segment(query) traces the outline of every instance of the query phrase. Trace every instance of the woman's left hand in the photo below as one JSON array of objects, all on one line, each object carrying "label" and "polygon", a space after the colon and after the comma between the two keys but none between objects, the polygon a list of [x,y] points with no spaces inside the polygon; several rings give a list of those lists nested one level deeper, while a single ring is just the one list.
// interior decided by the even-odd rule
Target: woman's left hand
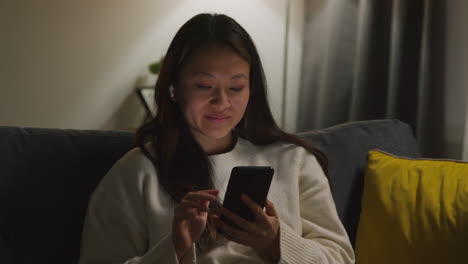
[{"label": "woman's left hand", "polygon": [[267,200],[265,206],[265,212],[261,207],[245,194],[241,195],[241,199],[249,208],[253,212],[255,219],[253,223],[241,217],[222,207],[218,211],[242,229],[236,228],[224,223],[218,216],[213,216],[213,221],[217,227],[223,231],[223,235],[229,240],[250,247],[261,257],[272,262],[277,262],[280,257],[279,232],[279,220],[273,204],[271,201]]}]

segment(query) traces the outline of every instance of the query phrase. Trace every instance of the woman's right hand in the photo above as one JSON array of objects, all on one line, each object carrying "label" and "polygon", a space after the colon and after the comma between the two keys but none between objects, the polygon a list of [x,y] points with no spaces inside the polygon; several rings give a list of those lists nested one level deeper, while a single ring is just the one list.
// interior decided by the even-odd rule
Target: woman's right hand
[{"label": "woman's right hand", "polygon": [[179,261],[192,247],[194,242],[198,240],[203,233],[205,229],[207,221],[210,202],[214,201],[219,193],[219,191],[214,189],[206,190],[188,193],[182,198],[180,204],[174,209],[173,228],[172,232],[174,245]]}]

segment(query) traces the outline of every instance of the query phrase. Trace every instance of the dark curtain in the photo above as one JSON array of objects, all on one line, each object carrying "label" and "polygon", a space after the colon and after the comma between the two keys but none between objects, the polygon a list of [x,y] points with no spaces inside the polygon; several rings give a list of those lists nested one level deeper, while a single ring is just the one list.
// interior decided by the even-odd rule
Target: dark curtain
[{"label": "dark curtain", "polygon": [[391,118],[397,118],[411,125],[418,141],[423,155],[431,157],[443,157],[445,153],[443,141],[444,95],[444,43],[445,13],[446,1],[430,0],[384,0],[330,1],[306,1],[306,15],[303,65],[298,122],[298,132],[326,127],[348,121]]}]

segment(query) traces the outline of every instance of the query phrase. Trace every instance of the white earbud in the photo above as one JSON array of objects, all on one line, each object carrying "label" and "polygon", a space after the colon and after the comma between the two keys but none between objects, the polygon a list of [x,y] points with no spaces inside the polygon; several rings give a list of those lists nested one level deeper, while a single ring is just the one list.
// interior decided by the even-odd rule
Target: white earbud
[{"label": "white earbud", "polygon": [[176,101],[174,91],[175,90],[172,84],[169,88],[169,91],[171,100],[175,102]]}]

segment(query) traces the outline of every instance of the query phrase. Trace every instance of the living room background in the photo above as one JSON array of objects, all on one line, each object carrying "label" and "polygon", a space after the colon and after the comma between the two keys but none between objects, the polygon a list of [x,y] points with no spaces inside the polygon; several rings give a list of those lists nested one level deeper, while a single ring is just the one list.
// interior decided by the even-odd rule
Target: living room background
[{"label": "living room background", "polygon": [[[3,28],[0,47],[0,125],[34,127],[44,127],[90,129],[134,129],[144,117],[145,111],[135,93],[135,86],[153,84],[155,78],[148,73],[147,66],[162,56],[176,30],[193,15],[202,12],[221,12],[230,15],[240,22],[251,34],[263,59],[269,85],[269,96],[275,118],[288,131],[295,132],[297,128],[297,112],[300,82],[304,25],[305,0],[185,0],[181,1],[159,0],[128,1],[124,0],[102,1],[17,0],[13,1],[2,1],[0,12],[0,24]],[[462,48],[468,46],[467,35],[462,27],[468,23],[468,4],[462,0],[454,0],[447,3],[446,83],[452,90],[446,99],[447,115],[465,116],[454,121],[447,119],[445,141],[451,150],[450,157],[468,159],[468,122],[466,90],[468,85],[468,77],[465,71],[468,59]],[[316,6],[331,5],[338,0],[313,0]],[[318,28],[324,25],[317,23]]]},{"label": "living room background", "polygon": [[[0,125],[92,129],[135,129],[144,117],[145,111],[134,91],[137,85],[153,85],[156,79],[148,72],[148,65],[163,56],[172,38],[183,23],[196,14],[204,12],[226,13],[238,21],[252,36],[262,57],[269,86],[269,97],[276,120],[282,123],[286,36],[288,0],[251,1],[247,0],[234,1],[224,0],[187,0],[181,1],[159,0],[128,1],[124,0],[110,1],[70,1],[48,0],[42,2],[23,0],[4,2],[0,12],[1,24],[7,26],[2,37],[2,95],[0,99]],[[289,46],[292,50],[289,57],[296,61],[289,62],[291,76],[288,91],[298,89],[299,83],[302,37],[303,1],[293,1],[289,10],[294,13],[289,24],[297,28],[290,30]],[[294,108],[298,102],[292,102]]]}]

